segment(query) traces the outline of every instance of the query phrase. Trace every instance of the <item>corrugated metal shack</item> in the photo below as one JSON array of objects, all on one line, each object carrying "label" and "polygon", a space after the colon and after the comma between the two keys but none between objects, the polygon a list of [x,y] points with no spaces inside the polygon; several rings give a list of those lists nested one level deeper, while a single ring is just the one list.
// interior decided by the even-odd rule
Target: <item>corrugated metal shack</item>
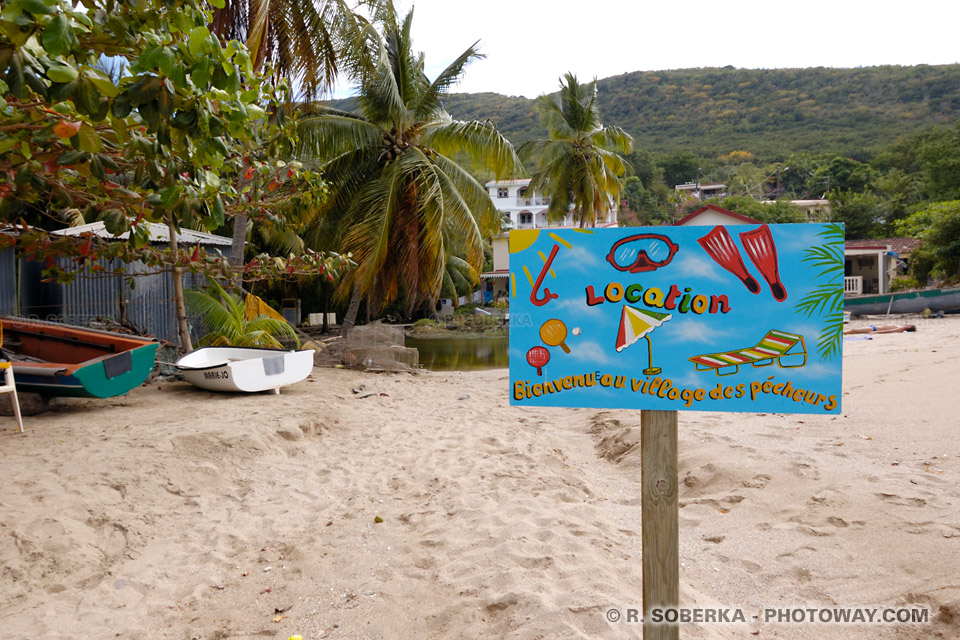
[{"label": "corrugated metal shack", "polygon": [[0,251],[0,315],[17,315],[19,311],[18,305],[17,286],[17,279],[16,258],[15,251],[11,246]]},{"label": "corrugated metal shack", "polygon": [[[6,315],[42,318],[60,313],[60,291],[56,285],[42,282],[42,266],[34,262],[21,258],[14,247],[7,247],[0,251],[0,314]],[[0,231],[4,236],[19,236],[19,230],[11,226],[4,226]]]},{"label": "corrugated metal shack", "polygon": [[[21,261],[20,314],[57,320],[70,324],[82,325],[100,316],[131,324],[144,333],[175,344],[179,344],[173,296],[173,282],[171,273],[151,273],[143,263],[136,262],[125,265],[126,275],[101,275],[91,270],[92,264],[86,265],[71,284],[54,285],[59,295],[56,304],[45,304],[42,309],[35,304],[24,304],[30,296],[28,290],[42,288],[39,273],[26,273],[40,266],[28,261]],[[207,253],[229,254],[233,239],[208,233],[182,229],[178,239],[181,247],[202,245]],[[54,232],[63,235],[80,236],[91,233],[106,239],[114,239],[101,222],[97,222]],[[168,244],[168,230],[165,225],[153,223],[150,228],[151,243]],[[184,290],[202,286],[202,276],[196,279],[190,272],[183,275]],[[108,273],[125,266],[117,260],[97,261]],[[203,333],[198,317],[189,317],[195,340]],[[124,233],[119,239],[127,239]]]}]

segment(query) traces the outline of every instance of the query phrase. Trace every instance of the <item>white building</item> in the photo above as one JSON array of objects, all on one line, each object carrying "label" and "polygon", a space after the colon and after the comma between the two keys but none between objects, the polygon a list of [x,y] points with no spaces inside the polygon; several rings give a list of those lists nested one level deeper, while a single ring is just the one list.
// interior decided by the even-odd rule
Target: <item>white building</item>
[{"label": "white building", "polygon": [[[824,222],[829,221],[830,215],[830,203],[828,199],[805,199],[803,200],[791,200],[790,203],[799,208],[805,215],[809,222]],[[763,203],[772,203],[777,201],[764,200]]]},{"label": "white building", "polygon": [[[567,214],[562,221],[550,222],[547,217],[549,198],[528,189],[531,179],[517,179],[519,180],[491,181],[485,185],[495,206],[503,216],[503,225],[504,233],[493,238],[493,270],[480,274],[480,278],[485,281],[483,287],[485,297],[494,299],[507,295],[507,281],[509,270],[508,232],[512,230],[529,229],[548,227],[559,228],[570,228],[578,226],[572,211]],[[617,227],[617,206],[614,202],[605,218],[596,220],[595,227]]]},{"label": "white building", "polygon": [[[573,213],[568,213],[562,221],[549,222],[547,218],[547,210],[549,203],[549,198],[535,192],[529,192],[530,179],[520,179],[516,180],[490,181],[485,185],[495,206],[504,216],[504,229],[508,231],[512,229],[530,229],[550,226],[559,227],[570,227],[576,224]],[[608,212],[605,218],[596,220],[596,226],[606,226],[617,221],[617,210],[615,204]]]},{"label": "white building", "polygon": [[706,183],[697,182],[693,183],[688,183],[680,184],[675,186],[675,192],[700,201],[716,197],[723,197],[725,194],[726,185],[721,183]]}]

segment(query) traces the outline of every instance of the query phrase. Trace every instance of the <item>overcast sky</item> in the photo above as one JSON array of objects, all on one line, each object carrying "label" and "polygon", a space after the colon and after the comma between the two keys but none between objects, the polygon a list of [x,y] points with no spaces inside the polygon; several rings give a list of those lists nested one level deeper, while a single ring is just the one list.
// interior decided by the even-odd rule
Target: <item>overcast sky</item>
[{"label": "overcast sky", "polygon": [[666,0],[470,0],[394,0],[401,13],[415,4],[413,31],[415,49],[425,52],[428,76],[432,78],[476,39],[486,58],[470,64],[457,92],[485,92],[532,97],[557,90],[560,75],[572,70],[582,81],[634,71],[731,66],[744,68],[851,67],[890,64],[943,64],[960,62],[960,0],[865,1],[861,0],[735,0],[727,2],[692,0],[673,3]]}]

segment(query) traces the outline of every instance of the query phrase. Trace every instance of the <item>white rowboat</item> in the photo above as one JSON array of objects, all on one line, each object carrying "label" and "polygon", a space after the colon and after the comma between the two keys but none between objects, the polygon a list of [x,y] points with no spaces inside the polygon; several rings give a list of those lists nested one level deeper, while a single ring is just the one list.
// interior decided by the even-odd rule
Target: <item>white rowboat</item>
[{"label": "white rowboat", "polygon": [[230,347],[203,347],[181,357],[175,364],[189,382],[198,387],[213,391],[242,392],[259,392],[272,389],[278,394],[281,387],[304,380],[312,371],[314,360],[314,350],[289,351],[260,348]]}]

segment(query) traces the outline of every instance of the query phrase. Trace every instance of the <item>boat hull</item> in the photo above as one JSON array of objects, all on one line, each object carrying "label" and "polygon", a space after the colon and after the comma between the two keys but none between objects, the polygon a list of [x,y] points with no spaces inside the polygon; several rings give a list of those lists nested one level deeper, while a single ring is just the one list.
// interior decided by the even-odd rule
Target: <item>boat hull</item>
[{"label": "boat hull", "polygon": [[217,347],[204,347],[182,357],[175,363],[188,382],[202,389],[219,392],[252,393],[273,390],[304,380],[313,370],[313,350],[291,351],[251,348]]},{"label": "boat hull", "polygon": [[158,343],[154,339],[89,329],[56,323],[4,317],[5,349],[14,354],[11,359],[17,382],[18,391],[38,393],[47,396],[107,398],[124,394],[143,383],[153,367]]},{"label": "boat hull", "polygon": [[111,376],[110,365],[125,367],[125,362],[106,362],[107,359],[87,364],[68,373],[66,369],[51,370],[25,364],[14,364],[18,391],[38,393],[47,396],[106,398],[122,395],[143,383],[154,364],[156,351],[159,345],[152,343],[108,358],[121,361],[129,358],[129,367],[125,372]]},{"label": "boat hull", "polygon": [[927,309],[935,312],[952,310],[960,308],[960,287],[949,289],[935,289],[878,295],[858,296],[849,297],[844,299],[844,310],[849,312],[853,315],[880,315],[888,313],[919,313]]}]

